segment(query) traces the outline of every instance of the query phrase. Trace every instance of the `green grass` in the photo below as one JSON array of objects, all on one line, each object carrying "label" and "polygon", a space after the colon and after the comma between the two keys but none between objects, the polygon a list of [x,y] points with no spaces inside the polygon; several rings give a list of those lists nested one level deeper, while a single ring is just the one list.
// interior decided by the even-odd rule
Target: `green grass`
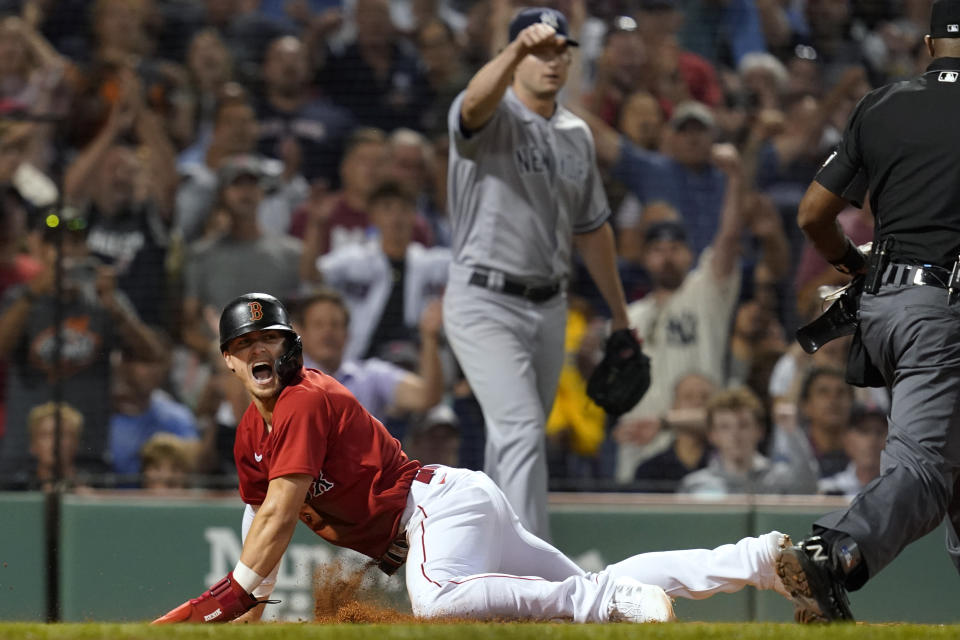
[{"label": "green grass", "polygon": [[217,625],[178,625],[155,627],[143,624],[62,624],[0,623],[0,637],[4,640],[128,640],[155,639],[192,640],[208,639],[215,640],[420,640],[428,638],[466,640],[494,638],[498,640],[724,640],[748,640],[757,639],[800,640],[828,638],[832,640],[893,640],[921,638],[960,638],[960,626],[897,624],[870,625],[866,624],[810,625],[751,623],[676,623],[660,625],[601,624],[515,624],[493,623],[463,624],[352,624],[324,625],[309,623],[299,624]]}]

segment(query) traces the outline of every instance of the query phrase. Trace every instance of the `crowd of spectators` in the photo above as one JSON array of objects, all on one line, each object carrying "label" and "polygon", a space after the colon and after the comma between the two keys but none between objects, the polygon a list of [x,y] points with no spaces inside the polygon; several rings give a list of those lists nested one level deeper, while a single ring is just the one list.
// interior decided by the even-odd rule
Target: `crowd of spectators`
[{"label": "crowd of spectators", "polygon": [[[602,352],[607,311],[579,263],[570,282],[566,364],[546,433],[552,488],[704,493],[819,493],[851,495],[878,474],[888,400],[884,391],[853,388],[844,381],[844,339],[807,356],[792,340],[794,329],[822,311],[821,291],[845,280],[806,246],[794,223],[799,198],[839,137],[852,106],[872,87],[918,73],[928,63],[922,43],[930,0],[164,0],[0,0],[0,488],[47,489],[58,475],[74,488],[137,487],[159,491],[233,486],[232,438],[248,400],[221,359],[216,324],[224,303],[246,291],[266,291],[288,303],[303,339],[306,363],[340,379],[422,461],[483,468],[483,416],[443,336],[441,310],[451,238],[447,210],[447,110],[473,73],[506,43],[506,24],[519,6],[551,6],[565,12],[581,45],[562,101],[589,124],[605,179],[631,320],[652,359],[653,384],[645,398],[629,413],[612,419],[586,399],[584,382]],[[851,208],[839,220],[858,243],[872,238],[871,214]]]}]

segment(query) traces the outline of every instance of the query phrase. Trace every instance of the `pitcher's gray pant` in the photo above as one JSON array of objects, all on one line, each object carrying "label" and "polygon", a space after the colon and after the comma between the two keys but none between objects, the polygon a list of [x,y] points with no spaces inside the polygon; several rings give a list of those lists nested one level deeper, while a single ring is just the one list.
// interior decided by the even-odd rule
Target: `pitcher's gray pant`
[{"label": "pitcher's gray pant", "polygon": [[872,361],[883,373],[892,393],[887,444],[881,458],[881,475],[865,487],[846,510],[831,513],[818,520],[814,526],[846,533],[856,541],[872,578],[908,545],[931,531],[947,516],[947,551],[960,572],[960,373],[960,303],[947,304],[947,290],[930,286],[884,285],[876,295],[864,294],[861,301],[861,327],[864,343]]},{"label": "pitcher's gray pant", "polygon": [[550,541],[547,511],[547,472],[544,427],[555,396],[558,379],[563,364],[566,317],[566,299],[563,293],[543,303],[534,303],[522,298],[467,284],[470,270],[454,265],[444,297],[444,325],[447,338],[483,411],[486,437],[484,471],[502,490],[526,529],[542,539]]}]

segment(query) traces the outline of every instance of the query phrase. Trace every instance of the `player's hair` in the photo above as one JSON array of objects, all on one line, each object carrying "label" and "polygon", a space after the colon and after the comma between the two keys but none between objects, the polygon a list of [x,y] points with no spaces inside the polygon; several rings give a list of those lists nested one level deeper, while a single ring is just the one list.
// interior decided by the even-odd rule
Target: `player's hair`
[{"label": "player's hair", "polygon": [[302,326],[304,322],[306,311],[314,305],[320,303],[327,303],[335,305],[343,312],[346,326],[349,326],[350,320],[350,311],[342,295],[337,291],[328,287],[320,287],[308,296],[298,301],[294,306],[294,317],[298,323]]},{"label": "player's hair", "polygon": [[712,429],[715,415],[720,411],[735,411],[748,410],[756,417],[758,427],[762,429],[762,419],[764,415],[763,405],[757,396],[752,391],[745,387],[736,387],[715,393],[708,402],[706,408],[706,424],[708,430]]},{"label": "player's hair", "polygon": [[142,470],[155,465],[163,461],[170,461],[176,469],[189,473],[194,469],[196,457],[196,448],[193,442],[170,433],[162,432],[153,435],[141,448],[139,452]]},{"label": "player's hair", "polygon": [[[31,439],[35,436],[41,422],[55,415],[58,411],[58,404],[51,401],[34,407],[28,414],[27,421],[29,436]],[[70,405],[65,403],[60,403],[59,406],[62,428],[66,431],[68,430],[78,435],[83,429],[84,419],[82,414],[76,409]]]},{"label": "player's hair", "polygon": [[369,196],[367,202],[368,210],[373,208],[377,204],[385,200],[398,199],[411,208],[416,208],[416,200],[409,190],[396,181],[390,180],[379,183],[373,190]]},{"label": "player's hair", "polygon": [[809,399],[811,394],[813,384],[820,376],[831,376],[839,379],[844,382],[851,398],[855,395],[853,387],[846,383],[844,373],[839,369],[832,367],[815,367],[808,372],[803,381],[797,402],[802,403]]}]

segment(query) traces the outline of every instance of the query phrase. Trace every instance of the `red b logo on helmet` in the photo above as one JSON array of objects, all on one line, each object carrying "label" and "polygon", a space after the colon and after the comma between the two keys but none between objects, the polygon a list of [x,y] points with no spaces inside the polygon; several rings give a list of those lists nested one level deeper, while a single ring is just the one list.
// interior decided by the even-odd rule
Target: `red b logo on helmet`
[{"label": "red b logo on helmet", "polygon": [[263,313],[262,306],[260,302],[253,301],[248,303],[248,305],[250,312],[250,317],[252,321],[260,321],[263,317]]}]

